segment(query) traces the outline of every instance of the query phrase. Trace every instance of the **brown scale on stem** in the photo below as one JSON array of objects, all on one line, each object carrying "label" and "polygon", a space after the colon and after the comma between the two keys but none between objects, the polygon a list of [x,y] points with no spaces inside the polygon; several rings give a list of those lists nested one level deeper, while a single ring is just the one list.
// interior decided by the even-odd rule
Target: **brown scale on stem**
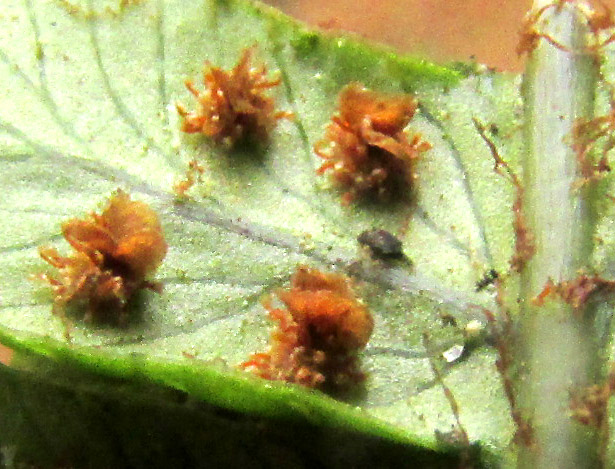
[{"label": "brown scale on stem", "polygon": [[591,385],[578,392],[572,394],[570,401],[571,416],[581,424],[601,429],[608,419],[607,410],[607,405],[609,400],[615,393],[615,373],[612,372],[607,380],[602,384]]},{"label": "brown scale on stem", "polygon": [[613,366],[604,383],[592,385],[572,393],[569,404],[571,413],[571,417],[581,424],[595,428],[600,432],[599,458],[602,463],[602,467],[606,467],[608,447],[610,442],[610,434],[608,410],[609,401],[615,394],[615,366]]},{"label": "brown scale on stem", "polygon": [[615,290],[615,281],[608,281],[597,275],[589,276],[583,274],[570,281],[565,281],[555,284],[550,280],[547,283],[540,294],[533,300],[533,304],[537,306],[542,306],[548,296],[558,296],[566,303],[571,305],[577,315],[583,310],[583,308],[591,296],[602,291],[611,292]]},{"label": "brown scale on stem", "polygon": [[515,246],[515,253],[510,262],[512,270],[516,272],[521,272],[527,263],[535,253],[535,239],[527,224],[523,210],[523,205],[524,189],[518,177],[508,164],[499,154],[495,145],[487,135],[484,125],[480,123],[477,119],[473,118],[473,122],[479,134],[487,145],[495,162],[494,171],[501,176],[509,179],[515,188],[516,194],[512,209],[514,214],[513,225],[516,237]]},{"label": "brown scale on stem", "polygon": [[[610,109],[607,114],[590,119],[585,119],[579,118],[574,122],[570,137],[572,148],[576,155],[579,166],[579,170],[581,177],[576,186],[581,187],[587,183],[596,181],[603,177],[606,173],[612,171],[608,161],[608,154],[615,146],[615,91],[611,89]],[[599,141],[603,141],[602,151],[597,161],[591,156],[593,151]]]},{"label": "brown scale on stem", "polygon": [[511,370],[513,363],[513,353],[511,349],[513,330],[512,320],[508,311],[504,306],[503,301],[503,291],[501,282],[496,279],[496,284],[498,292],[497,299],[498,304],[504,313],[504,319],[502,327],[498,327],[495,315],[487,309],[483,309],[486,318],[498,353],[498,358],[495,363],[502,380],[504,392],[509,403],[512,419],[515,424],[516,428],[514,439],[515,443],[530,447],[534,446],[534,431],[530,421],[524,417],[518,403],[514,383],[511,374]]},{"label": "brown scale on stem", "polygon": [[145,203],[131,200],[125,192],[118,190],[110,199],[102,214],[91,213],[88,219],[71,219],[61,225],[63,236],[75,251],[70,256],[63,256],[53,247],[41,247],[38,251],[44,260],[58,269],[58,276],[47,274],[34,275],[34,278],[42,280],[50,285],[55,295],[53,312],[65,320],[65,305],[76,303],[85,305],[85,321],[121,324],[127,320],[126,304],[136,291],[145,288],[160,292],[162,285],[145,280],[161,263],[167,252],[167,246],[157,214]]},{"label": "brown scale on stem", "polygon": [[339,113],[333,116],[326,130],[325,137],[314,145],[314,152],[325,161],[316,172],[321,175],[328,171],[332,171],[332,178],[340,186],[347,189],[342,198],[342,204],[347,205],[359,196],[370,194],[381,199],[389,199],[399,196],[412,187],[417,177],[414,168],[415,160],[419,158],[420,154],[430,149],[431,145],[415,135],[408,139],[403,130],[415,114],[418,104],[414,97],[407,95],[390,95],[369,90],[357,83],[351,83],[342,89],[339,96]]},{"label": "brown scale on stem", "polygon": [[[570,3],[574,4],[575,0],[559,0],[547,5],[531,13],[526,17],[523,28],[520,32],[520,39],[516,50],[518,55],[529,54],[534,51],[541,39],[545,40],[553,46],[565,52],[582,54],[586,53],[591,54],[597,57],[602,49],[611,43],[615,41],[615,32],[611,31],[615,26],[615,17],[609,6],[602,0],[598,0],[594,2],[600,6],[600,10],[588,9],[579,1],[575,6],[585,17],[589,29],[594,38],[593,45],[577,51],[574,51],[567,47],[551,36],[540,31],[537,24],[545,12],[553,8],[560,10],[564,4]],[[602,39],[601,34],[606,31],[606,38]]]},{"label": "brown scale on stem", "polygon": [[267,140],[269,133],[278,119],[292,117],[292,112],[276,112],[274,99],[266,94],[269,89],[278,86],[282,80],[278,77],[274,79],[268,78],[266,66],[254,67],[250,64],[254,47],[244,50],[238,63],[231,71],[225,71],[206,62],[203,74],[204,91],[198,90],[191,80],[186,81],[186,87],[198,101],[196,111],[188,111],[180,104],[176,104],[177,111],[183,118],[181,130],[187,133],[201,133],[216,142],[231,146],[240,139],[250,136],[262,141]]},{"label": "brown scale on stem", "polygon": [[353,293],[349,279],[341,274],[325,273],[301,265],[292,277],[290,288],[277,290],[276,295],[286,308],[275,308],[270,296],[263,303],[271,319],[278,323],[277,328],[272,332],[268,351],[254,354],[239,367],[266,379],[283,381],[332,391],[345,389],[364,380],[366,375],[359,369],[358,351],[365,347],[373,330],[373,319],[366,307]]},{"label": "brown scale on stem", "polygon": [[544,39],[558,49],[565,51],[569,51],[569,49],[551,37],[550,35],[542,33],[537,27],[537,23],[545,12],[553,8],[560,10],[564,4],[573,2],[575,0],[560,0],[544,6],[536,11],[530,12],[525,19],[523,26],[520,32],[520,38],[516,50],[518,56],[525,54],[530,54],[537,47],[540,40]]}]

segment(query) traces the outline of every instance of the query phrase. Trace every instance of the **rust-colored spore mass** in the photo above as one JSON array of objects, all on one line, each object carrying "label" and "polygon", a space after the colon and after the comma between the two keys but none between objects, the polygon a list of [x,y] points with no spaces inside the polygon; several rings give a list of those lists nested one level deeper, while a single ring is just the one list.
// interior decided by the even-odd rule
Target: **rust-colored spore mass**
[{"label": "rust-colored spore mass", "polygon": [[253,354],[248,361],[239,366],[250,371],[263,378],[296,383],[309,387],[330,390],[344,389],[365,379],[365,375],[360,371],[357,352],[367,344],[373,329],[373,319],[367,308],[354,296],[349,278],[339,274],[321,272],[301,265],[292,277],[290,288],[278,291],[277,295],[287,309],[274,308],[270,298],[264,302],[270,317],[279,324],[271,336],[269,350],[264,353]]},{"label": "rust-colored spore mass", "polygon": [[267,90],[280,84],[280,78],[267,79],[267,70],[265,66],[253,67],[250,63],[254,48],[249,48],[244,50],[238,63],[231,71],[225,71],[206,62],[203,77],[205,87],[203,91],[199,91],[190,80],[186,81],[186,87],[198,100],[197,110],[189,112],[180,104],[176,105],[177,111],[183,118],[181,130],[188,133],[201,133],[219,143],[230,145],[249,135],[261,140],[266,140],[270,131],[278,119],[292,116],[287,112],[275,112],[275,103],[273,98],[265,94]]},{"label": "rust-colored spore mass", "polygon": [[72,219],[62,224],[62,234],[75,251],[70,256],[62,257],[54,247],[41,247],[39,251],[42,258],[58,270],[58,277],[42,273],[39,277],[51,285],[55,295],[54,313],[64,316],[64,308],[68,303],[80,302],[86,305],[85,319],[100,322],[123,323],[126,319],[125,304],[138,289],[146,288],[160,292],[160,285],[145,280],[161,263],[168,250],[157,214],[145,203],[131,200],[127,194],[119,189],[111,198],[102,214],[91,213],[88,219]]},{"label": "rust-colored spore mass", "polygon": [[414,169],[414,161],[425,151],[432,147],[429,143],[421,140],[420,135],[415,135],[409,140],[403,130],[416,113],[417,101],[411,95],[388,95],[369,90],[357,83],[350,83],[339,94],[339,114],[332,117],[332,122],[328,125],[324,139],[316,143],[314,150],[317,155],[326,160],[316,172],[321,175],[330,169],[336,183],[348,189],[343,196],[342,202],[345,206],[359,195],[371,194],[386,199],[401,195],[406,189],[411,188],[416,176]]}]

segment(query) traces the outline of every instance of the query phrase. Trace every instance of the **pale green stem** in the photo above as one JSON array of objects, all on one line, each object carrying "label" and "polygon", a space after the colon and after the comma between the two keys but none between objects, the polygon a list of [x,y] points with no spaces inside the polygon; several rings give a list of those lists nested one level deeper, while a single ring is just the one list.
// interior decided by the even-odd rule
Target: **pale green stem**
[{"label": "pale green stem", "polygon": [[[523,164],[524,210],[529,228],[535,237],[535,254],[522,272],[522,293],[519,362],[523,378],[520,384],[520,403],[534,430],[534,447],[520,447],[518,462],[519,468],[583,468],[596,467],[596,438],[593,433],[570,418],[569,400],[570,392],[581,388],[594,380],[596,347],[588,321],[574,314],[572,307],[562,301],[551,301],[541,308],[532,306],[531,300],[541,292],[550,278],[556,283],[575,279],[581,269],[587,268],[592,250],[593,216],[591,198],[591,187],[578,190],[579,175],[576,154],[571,150],[570,131],[576,118],[592,116],[597,78],[597,66],[594,60],[581,52],[586,46],[586,21],[572,5],[567,4],[560,8],[552,7],[544,12],[537,26],[540,31],[547,34],[570,51],[562,50],[542,39],[530,56],[524,82],[527,150]],[[546,2],[537,2],[536,9]]]}]

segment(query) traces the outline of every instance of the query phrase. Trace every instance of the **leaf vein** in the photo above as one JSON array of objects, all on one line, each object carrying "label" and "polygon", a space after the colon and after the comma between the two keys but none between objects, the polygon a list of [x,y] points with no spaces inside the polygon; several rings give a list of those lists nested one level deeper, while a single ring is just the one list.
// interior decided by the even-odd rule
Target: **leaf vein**
[{"label": "leaf vein", "polygon": [[45,104],[53,118],[64,133],[85,148],[86,146],[85,142],[76,132],[74,128],[60,113],[57,104],[53,98],[49,89],[46,68],[46,55],[44,51],[43,44],[40,38],[40,28],[33,8],[30,0],[24,0],[24,6],[28,13],[29,20],[31,24],[33,32],[35,46],[37,50],[37,59],[39,75],[40,88],[38,88],[39,94],[41,99]]},{"label": "leaf vein", "polygon": [[[142,139],[146,144],[148,149],[152,149],[157,153],[163,156],[169,167],[173,168],[177,167],[178,160],[161,148],[152,137],[148,135],[138,122],[132,113],[112,86],[110,77],[104,65],[100,46],[94,19],[89,17],[88,22],[91,46],[93,50],[96,64],[100,74],[105,91],[110,99],[118,115],[132,130],[138,138]],[[89,8],[92,12],[92,0],[88,0]]]},{"label": "leaf vein", "polygon": [[462,175],[461,180],[463,190],[466,195],[467,200],[470,205],[473,219],[478,230],[481,241],[481,245],[483,257],[489,265],[493,265],[493,258],[487,240],[486,229],[484,221],[479,211],[472,187],[470,185],[468,172],[463,162],[458,148],[450,136],[445,130],[443,125],[426,107],[421,105],[420,107],[421,113],[427,120],[438,128],[442,133],[442,139],[449,147],[455,165]]},{"label": "leaf vein", "polygon": [[169,121],[169,116],[167,106],[168,99],[166,79],[166,39],[164,31],[164,0],[158,0],[156,6],[156,27],[157,47],[156,51],[158,56],[158,91],[162,109],[161,110],[163,118],[163,124],[168,127]]}]

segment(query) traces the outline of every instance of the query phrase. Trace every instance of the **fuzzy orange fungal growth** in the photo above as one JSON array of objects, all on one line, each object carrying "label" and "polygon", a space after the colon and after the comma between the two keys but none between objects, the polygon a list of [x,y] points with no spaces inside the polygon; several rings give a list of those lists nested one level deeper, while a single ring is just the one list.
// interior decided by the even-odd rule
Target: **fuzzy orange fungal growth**
[{"label": "fuzzy orange fungal growth", "polygon": [[161,263],[167,252],[167,246],[157,214],[145,203],[131,200],[127,194],[119,189],[110,199],[102,214],[91,213],[88,219],[71,219],[61,225],[63,236],[75,251],[70,256],[62,257],[54,247],[41,247],[39,251],[42,258],[58,270],[58,276],[43,274],[36,276],[50,285],[55,295],[54,313],[64,316],[64,307],[70,303],[86,304],[85,320],[101,322],[123,323],[126,319],[125,305],[137,290],[144,288],[160,291],[160,285],[145,280]]},{"label": "fuzzy orange fungal growth", "polygon": [[345,388],[365,380],[365,375],[360,371],[357,352],[366,346],[373,329],[373,318],[365,306],[353,293],[349,278],[339,274],[321,272],[301,265],[292,277],[290,288],[278,291],[277,295],[286,308],[274,308],[270,298],[264,302],[270,317],[279,324],[272,334],[268,352],[254,354],[239,367],[248,370],[265,379],[278,380],[331,390]]},{"label": "fuzzy orange fungal growth", "polygon": [[267,79],[267,70],[265,66],[253,67],[250,63],[254,47],[244,50],[238,63],[231,71],[225,71],[206,62],[203,77],[205,87],[203,91],[198,90],[190,80],[186,81],[186,88],[198,99],[197,110],[188,112],[181,104],[176,104],[177,111],[183,118],[181,130],[188,133],[201,133],[217,142],[231,145],[240,139],[250,135],[262,140],[266,139],[276,120],[291,116],[289,112],[275,112],[274,98],[266,95],[267,90],[280,84],[280,78]]},{"label": "fuzzy orange fungal growth", "polygon": [[339,113],[332,117],[332,122],[328,125],[324,139],[316,143],[314,150],[317,155],[326,160],[317,171],[319,175],[331,170],[333,178],[337,184],[348,189],[341,200],[345,206],[359,195],[371,193],[381,198],[387,198],[401,194],[406,188],[411,188],[416,176],[414,169],[414,161],[425,151],[432,147],[429,143],[421,140],[420,135],[415,135],[409,140],[403,130],[413,117],[419,104],[411,95],[389,95],[369,90],[357,83],[351,83],[342,89],[339,96]]}]

